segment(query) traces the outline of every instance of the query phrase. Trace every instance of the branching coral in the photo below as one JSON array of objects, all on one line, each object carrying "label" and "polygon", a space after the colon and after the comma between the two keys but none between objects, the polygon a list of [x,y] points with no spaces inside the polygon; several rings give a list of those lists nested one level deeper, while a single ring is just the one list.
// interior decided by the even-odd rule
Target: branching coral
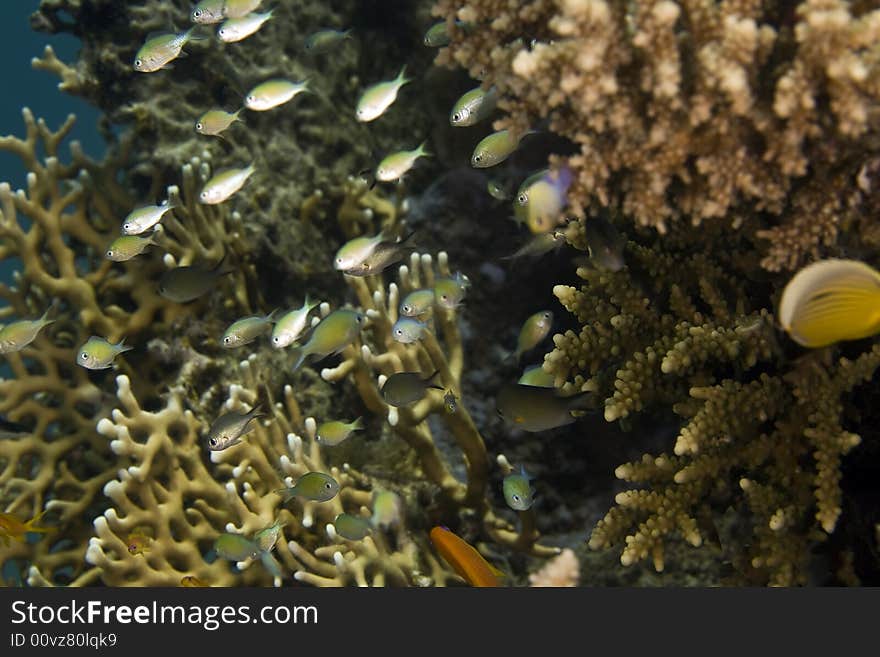
[{"label": "branching coral", "polygon": [[740,536],[733,551],[752,580],[787,585],[806,582],[810,546],[834,531],[841,510],[840,461],[859,441],[859,436],[840,427],[842,401],[858,385],[871,378],[880,363],[880,349],[876,346],[853,361],[843,358],[831,366],[828,353],[809,354],[792,363],[781,348],[771,314],[765,309],[754,311],[745,287],[725,272],[737,270],[728,258],[714,266],[701,256],[671,249],[649,248],[630,241],[627,251],[629,269],[614,274],[580,267],[583,287],[557,286],[553,293],[583,324],[579,334],[572,331],[554,336],[555,350],[546,356],[544,366],[565,387],[594,390],[605,397],[605,420],[613,421],[651,410],[667,424],[671,422],[659,411],[668,406],[682,419],[671,454],[649,455],[617,468],[616,477],[640,486],[617,494],[616,505],[594,529],[589,544],[595,549],[626,543],[620,559],[625,566],[650,557],[658,571],[664,569],[664,543],[670,534],[681,536],[694,546],[700,546],[710,531],[703,520],[715,510],[734,506],[750,519],[754,540]]},{"label": "branching coral", "polygon": [[[438,55],[438,63],[462,65],[485,84],[497,85],[506,116],[495,124],[522,132],[547,119],[551,130],[574,141],[580,150],[566,161],[578,176],[568,195],[572,211],[583,218],[594,204],[618,207],[638,223],[666,231],[671,222],[686,220],[696,225],[711,218],[735,227],[759,212],[769,225],[757,234],[768,241],[763,263],[770,270],[795,267],[835,240],[842,218],[837,205],[860,199],[855,179],[864,161],[866,139],[876,150],[880,24],[880,12],[869,3],[852,4],[839,0],[807,0],[797,3],[690,0],[648,0],[628,3],[599,0],[540,0],[524,3],[440,0],[433,10],[451,25],[452,43]],[[468,30],[454,27],[454,19],[470,23]],[[833,194],[816,195],[816,190],[832,188]]]}]

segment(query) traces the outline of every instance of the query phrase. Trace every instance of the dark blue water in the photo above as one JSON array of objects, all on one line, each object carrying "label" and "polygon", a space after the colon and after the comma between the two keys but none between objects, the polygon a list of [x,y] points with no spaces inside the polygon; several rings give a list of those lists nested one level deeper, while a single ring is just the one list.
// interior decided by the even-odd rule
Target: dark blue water
[{"label": "dark blue water", "polygon": [[[71,112],[79,117],[68,139],[79,139],[88,155],[99,158],[105,148],[96,126],[99,113],[81,100],[60,92],[57,87],[58,79],[49,73],[31,68],[31,58],[41,55],[46,44],[51,44],[61,61],[72,62],[76,57],[80,45],[75,38],[67,35],[53,36],[32,31],[29,24],[29,15],[39,7],[39,0],[6,0],[0,4],[0,59],[3,63],[4,93],[0,106],[0,135],[14,135],[20,137],[24,136],[24,125],[21,114],[22,106],[30,107],[36,117],[45,119],[50,128],[57,128]],[[0,181],[9,182],[13,189],[23,187],[27,173],[17,158],[0,150]],[[0,263],[0,280],[9,280],[12,267],[9,263]],[[63,146],[61,154],[63,159],[68,150]]]}]

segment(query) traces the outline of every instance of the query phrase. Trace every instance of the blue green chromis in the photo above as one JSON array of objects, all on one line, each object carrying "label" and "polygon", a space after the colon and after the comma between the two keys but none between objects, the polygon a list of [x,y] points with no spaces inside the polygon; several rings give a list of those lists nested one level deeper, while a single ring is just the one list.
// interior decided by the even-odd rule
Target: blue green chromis
[{"label": "blue green chromis", "polygon": [[360,431],[364,429],[363,418],[359,417],[352,422],[336,421],[330,421],[322,423],[317,429],[315,440],[323,445],[330,446],[335,446],[343,442],[355,431]]},{"label": "blue green chromis", "polygon": [[293,372],[300,368],[307,358],[316,357],[320,359],[330,355],[338,353],[356,340],[365,321],[365,315],[361,312],[345,309],[340,309],[332,312],[319,322],[317,326],[313,329],[307,342],[302,346],[295,349],[291,352],[294,361]]},{"label": "blue green chromis", "polygon": [[521,466],[520,472],[508,474],[504,479],[502,484],[502,488],[505,500],[509,507],[518,511],[523,511],[529,509],[533,503],[533,491],[529,483],[531,479],[526,472],[524,468]]},{"label": "blue green chromis", "polygon": [[281,317],[275,324],[272,331],[271,342],[273,347],[278,348],[283,348],[297,341],[306,329],[308,324],[308,318],[310,311],[321,303],[318,301],[311,301],[307,295],[301,307],[290,311]]},{"label": "blue green chromis", "polygon": [[399,310],[400,314],[406,317],[415,317],[426,313],[432,309],[434,302],[434,289],[419,289],[411,292],[405,296],[400,305]]},{"label": "blue green chromis", "polygon": [[182,33],[174,33],[162,34],[149,38],[137,52],[133,65],[134,70],[145,73],[157,71],[164,68],[170,68],[172,62],[183,54],[182,49],[187,42],[194,38],[193,34],[195,26]]},{"label": "blue green chromis", "polygon": [[396,100],[400,89],[412,79],[405,76],[406,65],[404,65],[395,79],[377,83],[367,88],[362,94],[356,106],[356,117],[358,121],[363,122],[373,121],[383,115]]},{"label": "blue green chromis", "polygon": [[244,536],[238,534],[224,533],[214,541],[214,549],[219,556],[227,560],[239,562],[248,559],[254,559],[258,557],[261,551],[256,542]]},{"label": "blue green chromis", "polygon": [[0,354],[10,353],[19,351],[35,340],[40,331],[46,326],[56,320],[47,318],[51,307],[45,311],[41,317],[35,320],[21,320],[13,322],[0,328]]},{"label": "blue green chromis", "polygon": [[514,356],[518,363],[523,354],[534,348],[544,340],[551,330],[554,317],[552,311],[544,310],[533,314],[525,321],[519,333],[516,350]]},{"label": "blue green chromis", "polygon": [[108,247],[105,253],[105,257],[110,260],[117,262],[122,262],[127,261],[139,255],[149,246],[155,244],[155,240],[156,234],[154,233],[145,238],[138,235],[122,235],[114,239]]},{"label": "blue green chromis", "polygon": [[496,399],[497,412],[505,421],[528,432],[539,432],[574,423],[577,418],[572,415],[572,411],[587,409],[594,403],[592,393],[582,393],[566,397],[558,395],[555,389],[516,384],[504,385]]},{"label": "blue green chromis", "polygon": [[320,472],[308,472],[298,479],[292,487],[278,489],[274,491],[282,496],[282,503],[286,503],[295,497],[301,497],[308,501],[325,502],[334,498],[339,490],[339,483],[331,476]]},{"label": "blue green chromis", "polygon": [[271,329],[274,315],[278,311],[274,310],[264,316],[251,316],[239,319],[229,326],[222,337],[221,344],[224,348],[235,348],[248,344]]},{"label": "blue green chromis", "polygon": [[404,150],[392,153],[385,157],[378,165],[376,171],[376,179],[385,182],[393,182],[403,178],[408,171],[413,167],[418,159],[422,157],[429,157],[430,155],[425,148],[427,142],[422,142],[416,149],[410,150]]},{"label": "blue green chromis", "polygon": [[336,533],[340,536],[345,539],[354,541],[363,539],[372,531],[372,527],[370,519],[365,517],[352,515],[347,513],[340,513],[335,518],[333,523]]},{"label": "blue green chromis", "polygon": [[232,273],[232,269],[223,267],[223,260],[214,269],[208,269],[198,266],[183,266],[171,269],[164,273],[160,279],[158,289],[160,295],[177,303],[187,303],[205,294],[213,288],[220,276]]},{"label": "blue green chromis", "polygon": [[251,430],[250,423],[254,419],[265,415],[258,405],[249,412],[245,413],[230,411],[218,417],[210,426],[207,436],[207,446],[212,451],[221,451],[240,443],[243,436]]},{"label": "blue green chromis", "polygon": [[477,144],[472,154],[471,165],[475,168],[486,168],[494,166],[504,161],[517,149],[520,142],[525,135],[515,138],[513,134],[507,129],[490,134]]},{"label": "blue green chromis", "polygon": [[420,341],[428,325],[411,317],[401,317],[396,321],[392,327],[392,338],[397,342],[405,344],[410,344]]},{"label": "blue green chromis", "polygon": [[498,93],[496,86],[492,86],[488,89],[477,87],[463,94],[455,103],[450,113],[450,124],[454,127],[465,127],[474,125],[488,118],[494,111],[497,105]]},{"label": "blue green chromis", "polygon": [[76,362],[83,367],[94,370],[109,368],[117,355],[133,349],[133,347],[125,346],[124,339],[116,344],[111,343],[104,338],[92,335],[77,351]]},{"label": "blue green chromis", "polygon": [[434,292],[435,301],[437,305],[448,310],[453,310],[459,307],[463,302],[470,284],[469,278],[461,273],[457,273],[453,276],[440,278],[435,281]]},{"label": "blue green chromis", "polygon": [[386,490],[374,490],[372,498],[372,510],[371,523],[373,527],[384,529],[399,525],[403,517],[403,505],[400,497],[392,491]]},{"label": "blue green chromis", "polygon": [[330,51],[341,45],[344,40],[351,38],[352,28],[343,31],[332,29],[325,29],[317,31],[309,35],[306,39],[304,45],[305,50],[311,54],[322,54]]}]

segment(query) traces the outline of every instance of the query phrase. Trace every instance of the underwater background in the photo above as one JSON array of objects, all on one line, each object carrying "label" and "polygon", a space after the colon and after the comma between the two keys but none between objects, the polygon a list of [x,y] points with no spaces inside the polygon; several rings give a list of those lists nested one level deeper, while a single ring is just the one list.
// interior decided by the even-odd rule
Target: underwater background
[{"label": "underwater background", "polygon": [[[16,586],[774,586],[877,585],[880,560],[876,370],[880,363],[877,211],[880,206],[880,2],[647,0],[296,1],[44,0],[3,5],[7,94],[0,113],[0,420],[0,560],[4,584]],[[811,265],[835,267],[803,283]]]}]

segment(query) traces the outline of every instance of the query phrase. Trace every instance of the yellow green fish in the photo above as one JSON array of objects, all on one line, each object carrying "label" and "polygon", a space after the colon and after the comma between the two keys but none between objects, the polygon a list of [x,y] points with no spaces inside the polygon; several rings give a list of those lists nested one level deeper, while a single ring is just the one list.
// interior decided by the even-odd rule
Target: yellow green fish
[{"label": "yellow green fish", "polygon": [[406,295],[400,305],[399,310],[400,314],[407,317],[413,317],[421,315],[432,309],[434,302],[434,289],[420,289],[413,291]]},{"label": "yellow green fish", "polygon": [[320,304],[320,301],[310,301],[307,295],[301,307],[290,311],[283,316],[276,322],[272,332],[271,340],[273,347],[278,348],[286,347],[296,341],[302,334],[307,327],[308,321],[308,316],[311,310]]},{"label": "yellow green fish", "polygon": [[343,270],[344,274],[351,276],[362,277],[379,274],[388,267],[406,258],[418,248],[413,244],[414,232],[401,239],[394,241],[382,241],[377,244],[370,254],[363,259],[357,266]]},{"label": "yellow green fish", "polygon": [[27,533],[50,533],[54,528],[44,528],[35,526],[47,511],[43,510],[27,521],[23,522],[11,513],[0,513],[0,545],[9,545],[13,540],[17,542],[25,542]]},{"label": "yellow green fish", "polygon": [[221,343],[224,348],[235,348],[248,344],[271,329],[273,320],[276,310],[274,310],[264,316],[249,316],[235,321],[227,329],[221,339]]},{"label": "yellow green fish", "polygon": [[164,214],[174,207],[166,201],[159,205],[145,206],[137,208],[129,213],[124,220],[122,226],[122,234],[131,235],[141,234],[154,226],[160,221]]},{"label": "yellow green fish", "polygon": [[565,235],[559,231],[549,231],[549,232],[532,235],[529,240],[513,253],[507,256],[502,256],[501,260],[511,260],[523,257],[539,257],[561,246],[565,243]]},{"label": "yellow green fish", "polygon": [[258,405],[246,413],[231,411],[219,416],[211,425],[207,434],[207,446],[212,451],[222,451],[240,443],[243,436],[249,432],[253,427],[250,426],[251,420],[265,416]]},{"label": "yellow green fish", "polygon": [[785,286],[779,305],[778,319],[783,329],[798,343],[809,348],[823,347],[841,341],[862,339],[880,333],[880,272],[862,262],[848,259],[828,259],[812,263],[799,271]]},{"label": "yellow green fish", "polygon": [[356,111],[356,117],[358,121],[367,122],[377,119],[394,103],[402,86],[412,81],[405,76],[405,64],[395,79],[377,83],[367,88],[362,94],[357,104]]},{"label": "yellow green fish", "polygon": [[400,317],[392,327],[392,338],[397,342],[408,344],[418,342],[422,337],[427,328],[427,324],[419,321],[411,317]]},{"label": "yellow green fish", "polygon": [[292,82],[286,79],[272,79],[258,85],[249,91],[245,98],[245,106],[249,109],[256,111],[267,111],[290,101],[300,93],[310,91],[308,86],[309,80],[304,80],[300,82]]},{"label": "yellow green fish", "polygon": [[401,521],[403,517],[403,506],[402,501],[398,495],[392,491],[386,490],[374,490],[372,498],[372,510],[371,525],[383,529],[398,525]]},{"label": "yellow green fish", "polygon": [[115,344],[111,343],[103,338],[92,335],[77,351],[76,363],[83,367],[94,370],[110,368],[116,355],[132,350],[134,347],[124,346],[124,338],[119,343]]},{"label": "yellow green fish", "polygon": [[551,388],[555,386],[554,376],[544,371],[540,364],[527,367],[523,372],[518,381],[519,385],[524,385],[547,388]]},{"label": "yellow green fish", "polygon": [[272,550],[276,544],[278,539],[282,534],[283,527],[287,525],[286,521],[277,520],[271,525],[254,533],[253,539],[261,550],[266,551]]},{"label": "yellow green fish", "polygon": [[134,257],[141,254],[148,246],[155,244],[155,240],[156,234],[154,233],[145,238],[135,235],[123,235],[117,238],[109,245],[105,254],[107,259],[117,262],[121,262],[129,260]]},{"label": "yellow green fish", "polygon": [[533,495],[533,491],[529,483],[532,478],[528,476],[523,466],[521,466],[520,472],[508,474],[504,479],[502,483],[502,488],[504,497],[509,507],[520,512],[529,509],[532,505],[534,500]]},{"label": "yellow green fish", "polygon": [[522,354],[532,349],[545,339],[551,330],[554,317],[552,311],[544,310],[533,314],[525,321],[521,329],[518,337],[517,346],[514,356],[518,363]]},{"label": "yellow green fish", "polygon": [[576,418],[570,411],[584,409],[593,403],[592,393],[582,393],[567,397],[560,396],[555,389],[516,384],[509,384],[502,388],[496,400],[497,413],[506,421],[517,427],[529,432],[540,432],[576,422]]},{"label": "yellow green fish", "polygon": [[463,94],[455,103],[450,113],[450,124],[455,127],[465,127],[474,125],[488,118],[494,111],[497,105],[498,93],[497,87],[493,86],[488,89],[477,87]]},{"label": "yellow green fish", "polygon": [[406,150],[395,152],[385,157],[379,164],[376,170],[376,176],[377,180],[385,182],[393,182],[403,177],[414,165],[420,157],[431,156],[425,149],[426,142],[422,142],[416,149],[408,151]]},{"label": "yellow green fish", "polygon": [[511,132],[505,129],[491,134],[483,139],[476,145],[471,158],[471,165],[475,168],[486,168],[494,166],[506,160],[517,148],[521,140],[525,135],[515,138]]},{"label": "yellow green fish", "polygon": [[35,320],[21,320],[13,322],[0,328],[0,354],[10,353],[19,351],[34,341],[42,328],[56,321],[48,318],[49,313],[52,309],[51,305],[41,317]]},{"label": "yellow green fish", "polygon": [[352,28],[343,31],[332,29],[325,29],[317,31],[309,35],[306,39],[304,45],[306,51],[312,54],[319,54],[329,52],[341,44],[346,39],[351,38]]},{"label": "yellow green fish", "polygon": [[137,72],[153,72],[165,68],[170,68],[171,62],[182,55],[182,47],[193,38],[195,26],[184,32],[162,34],[149,38],[136,54],[133,66]]},{"label": "yellow green fish", "polygon": [[457,273],[453,276],[440,278],[435,281],[434,291],[435,301],[438,305],[449,310],[458,308],[463,302],[470,284],[469,278],[461,273]]},{"label": "yellow green fish", "polygon": [[340,536],[348,540],[360,540],[367,536],[372,530],[372,526],[369,518],[344,513],[340,513],[336,517],[333,522],[336,533]]},{"label": "yellow green fish", "polygon": [[200,134],[212,136],[222,136],[222,133],[234,123],[241,120],[239,116],[242,110],[240,109],[232,113],[217,109],[206,111],[196,122],[195,129]]},{"label": "yellow green fish", "polygon": [[316,502],[326,502],[335,497],[339,490],[339,483],[332,476],[319,472],[308,472],[298,479],[293,487],[278,489],[274,491],[282,496],[284,503],[297,496]]},{"label": "yellow green fish", "polygon": [[362,312],[345,309],[340,309],[332,312],[319,322],[312,331],[308,341],[301,347],[294,350],[293,354],[294,362],[293,371],[295,371],[305,362],[306,358],[316,356],[320,359],[339,352],[354,341],[359,336],[360,330],[365,321],[365,316]]},{"label": "yellow green fish", "polygon": [[536,234],[551,232],[560,222],[560,216],[567,203],[567,192],[573,180],[573,175],[569,168],[565,166],[556,171],[544,170],[526,179],[519,189],[514,210],[517,217],[524,221],[531,231]]},{"label": "yellow green fish", "polygon": [[236,18],[230,18],[225,21],[217,31],[217,35],[220,40],[227,43],[238,42],[256,33],[266,22],[272,18],[273,10],[265,13],[252,13]]},{"label": "yellow green fish", "polygon": [[254,164],[242,169],[236,168],[226,169],[215,174],[205,185],[199,195],[200,202],[204,204],[220,204],[241,189],[250,176],[255,172]]},{"label": "yellow green fish", "polygon": [[322,423],[317,429],[316,439],[320,444],[328,446],[336,446],[344,441],[355,431],[362,431],[365,427],[362,417],[359,417],[352,422],[348,423],[341,421],[330,421]]},{"label": "yellow green fish", "polygon": [[225,533],[216,539],[214,546],[216,553],[221,557],[228,560],[237,562],[249,559],[255,559],[260,555],[261,551],[256,542],[242,535],[229,533]]}]

